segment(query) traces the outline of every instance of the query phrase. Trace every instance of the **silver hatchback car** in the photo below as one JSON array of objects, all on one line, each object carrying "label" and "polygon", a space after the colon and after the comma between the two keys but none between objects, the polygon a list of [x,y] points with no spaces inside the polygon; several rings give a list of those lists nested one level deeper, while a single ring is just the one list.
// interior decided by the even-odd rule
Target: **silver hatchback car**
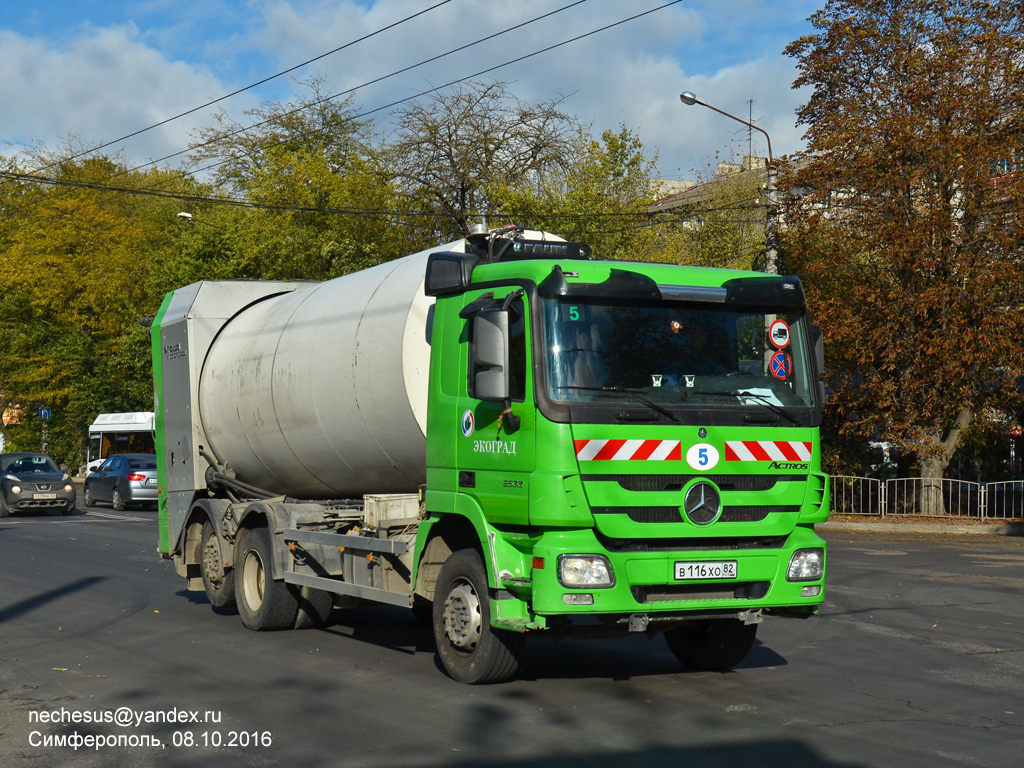
[{"label": "silver hatchback car", "polygon": [[90,507],[99,502],[109,503],[114,510],[123,510],[129,505],[143,504],[156,507],[158,497],[158,487],[156,457],[152,454],[116,454],[105,460],[97,469],[86,477],[83,491],[85,506]]}]

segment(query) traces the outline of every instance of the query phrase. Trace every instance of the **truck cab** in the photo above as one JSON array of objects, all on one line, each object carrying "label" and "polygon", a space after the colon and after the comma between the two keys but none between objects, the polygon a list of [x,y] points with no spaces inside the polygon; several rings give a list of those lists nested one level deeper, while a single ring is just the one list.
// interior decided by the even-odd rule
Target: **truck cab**
[{"label": "truck cab", "polygon": [[[489,258],[485,250],[433,255],[427,267],[426,291],[435,296],[427,442],[426,522],[419,527],[422,542],[447,515],[470,520],[484,548],[490,598],[486,621],[513,632],[544,630],[567,633],[666,632],[671,647],[685,663],[707,669],[734,665],[746,655],[763,615],[810,617],[824,598],[825,544],[812,527],[828,517],[828,477],[821,470],[818,436],[823,398],[820,330],[811,323],[797,278],[658,264],[590,261],[582,244],[522,243],[512,258]],[[444,625],[457,627],[463,607],[456,605]],[[456,650],[469,647],[450,631],[447,638]]]}]

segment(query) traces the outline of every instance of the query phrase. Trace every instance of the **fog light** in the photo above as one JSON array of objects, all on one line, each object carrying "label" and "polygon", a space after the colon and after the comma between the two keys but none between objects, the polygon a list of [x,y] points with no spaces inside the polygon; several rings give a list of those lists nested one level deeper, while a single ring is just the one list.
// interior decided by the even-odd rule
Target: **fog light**
[{"label": "fog light", "polygon": [[563,602],[567,605],[594,605],[594,598],[592,594],[586,593],[572,593],[562,595]]},{"label": "fog light", "polygon": [[73,485],[71,484],[66,484],[64,487],[64,491],[69,493],[73,491]]},{"label": "fog light", "polygon": [[613,585],[612,570],[610,564],[606,558],[600,555],[560,555],[558,562],[558,573],[560,583],[567,588],[590,587],[609,587]]},{"label": "fog light", "polygon": [[11,486],[11,492],[15,494],[19,494],[22,492],[22,488],[17,485],[13,485],[15,486]]},{"label": "fog light", "polygon": [[823,575],[824,563],[824,549],[808,549],[806,550],[799,550],[793,554],[789,567],[787,581],[812,581],[820,579]]},{"label": "fog light", "polygon": [[813,585],[809,586],[802,587],[801,592],[801,597],[818,597],[821,593],[821,585]]}]

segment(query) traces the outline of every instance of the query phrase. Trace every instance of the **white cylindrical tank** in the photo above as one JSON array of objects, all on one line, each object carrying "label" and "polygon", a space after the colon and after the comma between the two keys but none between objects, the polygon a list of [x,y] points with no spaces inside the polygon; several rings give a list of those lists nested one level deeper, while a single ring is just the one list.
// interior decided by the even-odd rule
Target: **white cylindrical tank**
[{"label": "white cylindrical tank", "polygon": [[260,301],[234,316],[217,335],[204,362],[199,387],[200,421],[214,456],[234,470],[239,480],[275,493],[302,498],[354,497],[363,493],[414,492],[425,480],[425,444],[429,356],[428,316],[434,300],[423,293],[426,259],[432,251],[465,251],[462,240],[358,272]]}]

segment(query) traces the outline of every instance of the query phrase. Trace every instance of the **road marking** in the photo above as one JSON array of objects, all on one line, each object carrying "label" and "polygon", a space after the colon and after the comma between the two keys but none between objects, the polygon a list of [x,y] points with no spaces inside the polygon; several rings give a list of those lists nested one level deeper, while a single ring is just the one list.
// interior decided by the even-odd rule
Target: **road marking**
[{"label": "road marking", "polygon": [[87,511],[86,516],[94,516],[107,519],[125,520],[134,521],[150,521],[152,518],[140,518],[131,516],[106,513],[91,511]]}]

